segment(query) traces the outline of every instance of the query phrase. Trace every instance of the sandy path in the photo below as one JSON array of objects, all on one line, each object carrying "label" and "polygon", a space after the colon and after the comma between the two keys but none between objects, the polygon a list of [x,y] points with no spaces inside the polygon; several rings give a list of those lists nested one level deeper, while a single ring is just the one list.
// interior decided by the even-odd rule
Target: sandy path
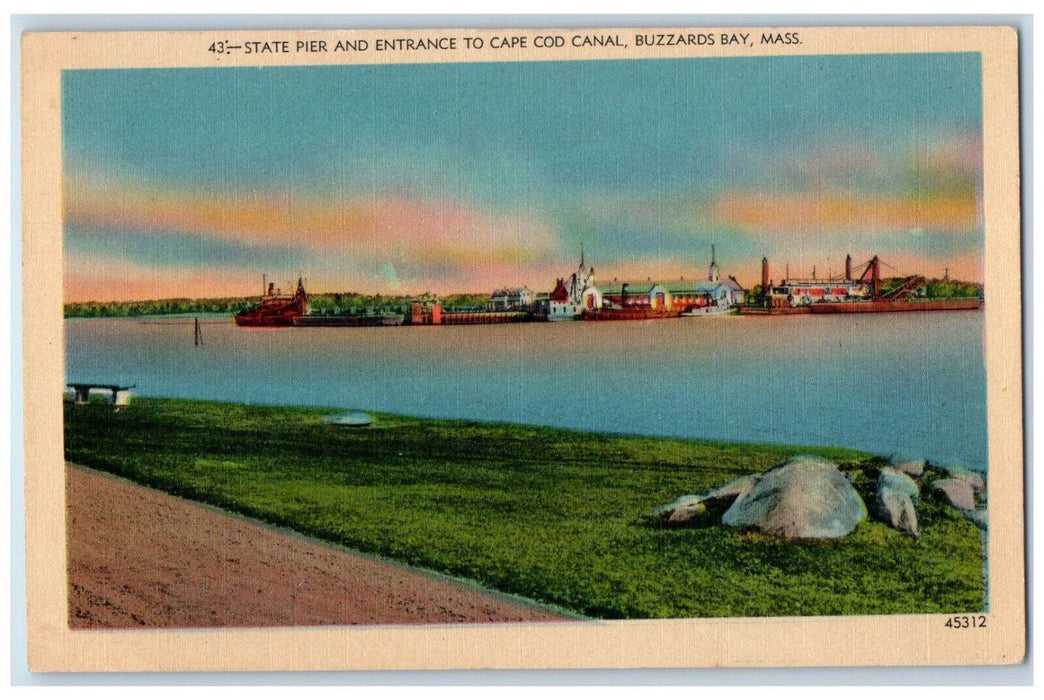
[{"label": "sandy path", "polygon": [[451,580],[319,543],[71,464],[66,469],[67,497],[70,627],[75,628],[272,626],[537,621],[563,619],[556,613]]}]

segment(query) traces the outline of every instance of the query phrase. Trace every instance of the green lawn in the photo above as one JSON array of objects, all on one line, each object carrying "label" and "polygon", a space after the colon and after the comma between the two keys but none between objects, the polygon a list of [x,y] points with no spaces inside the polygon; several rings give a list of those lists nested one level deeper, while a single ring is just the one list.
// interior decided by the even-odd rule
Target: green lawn
[{"label": "green lawn", "polygon": [[818,454],[856,472],[855,484],[867,495],[875,459],[849,450],[723,443],[595,434],[517,425],[419,419],[379,413],[373,427],[358,429],[329,426],[320,419],[331,411],[140,398],[118,414],[102,403],[65,408],[66,459],[347,546],[462,577],[593,617],[632,618],[967,612],[983,610],[981,540],[977,528],[926,496],[920,511],[922,538],[919,542],[873,522],[864,522],[845,540],[821,543],[786,543],[720,526],[659,531],[639,524],[637,518],[655,506],[768,467],[797,453]]}]

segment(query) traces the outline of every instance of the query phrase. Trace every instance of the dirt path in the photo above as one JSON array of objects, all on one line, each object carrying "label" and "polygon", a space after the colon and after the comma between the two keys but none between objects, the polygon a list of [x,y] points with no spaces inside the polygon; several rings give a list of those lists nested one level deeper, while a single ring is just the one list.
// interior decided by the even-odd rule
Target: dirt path
[{"label": "dirt path", "polygon": [[67,491],[70,627],[76,628],[175,627],[216,627],[509,622],[563,620],[554,612],[421,571],[331,547],[208,508],[89,469],[67,465]]}]

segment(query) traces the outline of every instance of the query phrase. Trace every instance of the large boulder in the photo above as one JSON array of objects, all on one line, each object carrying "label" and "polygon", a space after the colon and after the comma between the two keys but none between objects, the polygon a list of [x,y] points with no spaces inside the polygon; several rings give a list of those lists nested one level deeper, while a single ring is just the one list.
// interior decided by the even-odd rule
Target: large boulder
[{"label": "large boulder", "polygon": [[765,472],[750,489],[741,494],[722,517],[722,522],[732,527],[756,530],[775,537],[802,539],[838,538],[847,535],[867,516],[866,506],[850,483],[834,464],[814,457],[798,457]]},{"label": "large boulder", "polygon": [[917,484],[906,474],[895,468],[886,467],[881,469],[876,487],[875,502],[875,516],[898,531],[907,532],[918,538],[920,538],[916,507],[919,501],[919,490]]},{"label": "large boulder", "polygon": [[933,480],[931,487],[932,492],[950,505],[964,511],[974,511],[976,506],[973,487],[965,481],[951,478]]}]

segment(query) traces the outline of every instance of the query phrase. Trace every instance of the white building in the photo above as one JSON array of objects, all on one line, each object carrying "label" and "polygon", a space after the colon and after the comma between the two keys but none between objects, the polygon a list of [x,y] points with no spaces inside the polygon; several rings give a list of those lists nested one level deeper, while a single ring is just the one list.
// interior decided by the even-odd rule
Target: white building
[{"label": "white building", "polygon": [[526,287],[520,288],[506,288],[494,290],[487,306],[489,311],[511,311],[530,310],[535,298],[535,293],[530,290]]},{"label": "white building", "polygon": [[594,267],[585,267],[582,253],[581,260],[578,270],[567,279],[557,279],[556,286],[549,298],[549,320],[554,321],[576,320],[580,317],[585,309],[596,309],[601,308],[602,302],[601,292],[594,286]]}]

